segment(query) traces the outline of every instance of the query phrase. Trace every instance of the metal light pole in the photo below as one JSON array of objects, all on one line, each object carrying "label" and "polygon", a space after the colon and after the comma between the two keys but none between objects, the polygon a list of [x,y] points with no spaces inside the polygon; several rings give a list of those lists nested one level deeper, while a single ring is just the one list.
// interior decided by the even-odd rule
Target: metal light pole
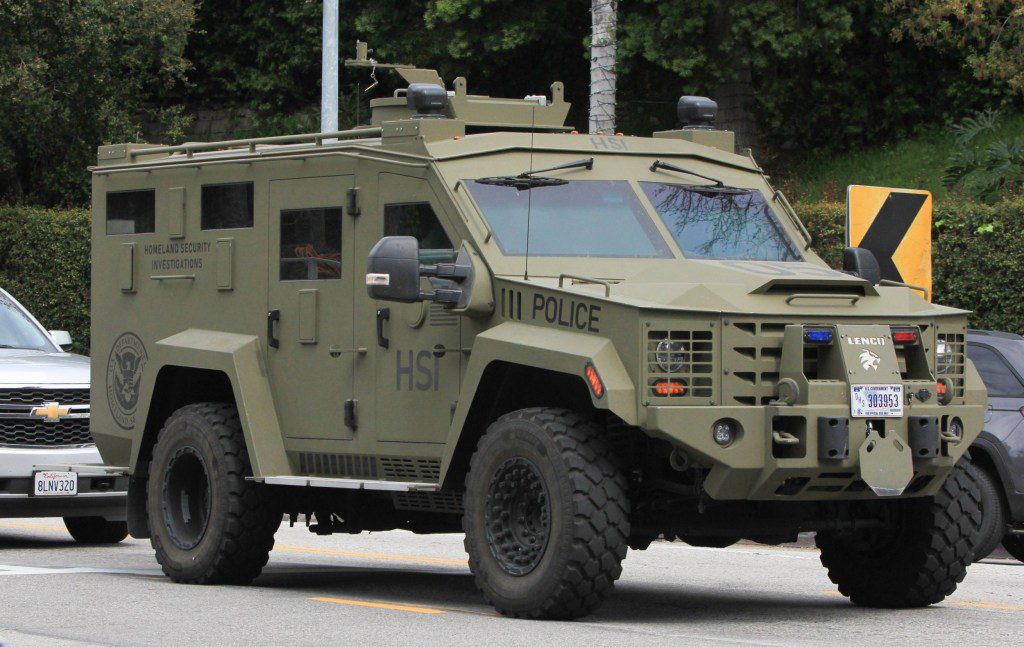
[{"label": "metal light pole", "polygon": [[324,0],[323,7],[322,82],[321,117],[321,132],[334,132],[338,130],[339,73],[338,67],[339,55],[339,33],[338,29],[339,13],[339,0]]}]

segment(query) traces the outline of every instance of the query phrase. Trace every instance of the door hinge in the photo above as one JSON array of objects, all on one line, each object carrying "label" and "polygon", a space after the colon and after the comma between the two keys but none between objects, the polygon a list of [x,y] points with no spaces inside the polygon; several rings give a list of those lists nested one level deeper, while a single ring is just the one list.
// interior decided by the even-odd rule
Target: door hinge
[{"label": "door hinge", "polygon": [[358,428],[356,410],[357,400],[350,399],[345,401],[344,408],[344,424],[354,431]]},{"label": "door hinge", "polygon": [[359,187],[348,188],[347,193],[348,203],[347,210],[349,215],[355,217],[361,215],[361,211],[358,202],[358,197]]}]

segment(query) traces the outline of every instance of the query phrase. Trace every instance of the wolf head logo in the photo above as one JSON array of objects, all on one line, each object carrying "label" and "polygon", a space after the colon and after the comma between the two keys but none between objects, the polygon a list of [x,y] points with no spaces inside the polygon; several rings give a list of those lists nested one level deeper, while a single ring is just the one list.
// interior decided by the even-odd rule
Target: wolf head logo
[{"label": "wolf head logo", "polygon": [[877,370],[880,364],[880,356],[868,349],[862,349],[862,352],[859,357],[860,362],[864,370]]}]

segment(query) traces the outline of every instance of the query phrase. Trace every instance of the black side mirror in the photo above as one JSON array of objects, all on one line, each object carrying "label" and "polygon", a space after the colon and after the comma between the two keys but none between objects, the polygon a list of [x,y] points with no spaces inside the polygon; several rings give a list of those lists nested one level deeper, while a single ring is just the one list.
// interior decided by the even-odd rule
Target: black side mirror
[{"label": "black side mirror", "polygon": [[369,252],[366,280],[368,294],[373,299],[410,303],[421,301],[420,286],[419,248],[417,239],[410,236],[389,236],[381,239]]},{"label": "black side mirror", "polygon": [[881,272],[879,264],[873,252],[865,248],[855,247],[845,247],[843,251],[843,270],[848,273],[866,280],[873,285],[877,285],[881,280]]}]

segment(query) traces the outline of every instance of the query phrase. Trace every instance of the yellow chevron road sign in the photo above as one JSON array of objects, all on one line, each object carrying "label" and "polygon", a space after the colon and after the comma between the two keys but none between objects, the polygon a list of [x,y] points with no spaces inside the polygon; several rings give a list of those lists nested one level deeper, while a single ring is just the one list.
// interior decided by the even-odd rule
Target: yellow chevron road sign
[{"label": "yellow chevron road sign", "polygon": [[930,296],[932,287],[931,233],[932,215],[932,195],[929,191],[883,187],[852,185],[848,187],[847,214],[847,244],[856,247],[863,247],[872,251],[878,260],[883,278],[926,288]]}]

